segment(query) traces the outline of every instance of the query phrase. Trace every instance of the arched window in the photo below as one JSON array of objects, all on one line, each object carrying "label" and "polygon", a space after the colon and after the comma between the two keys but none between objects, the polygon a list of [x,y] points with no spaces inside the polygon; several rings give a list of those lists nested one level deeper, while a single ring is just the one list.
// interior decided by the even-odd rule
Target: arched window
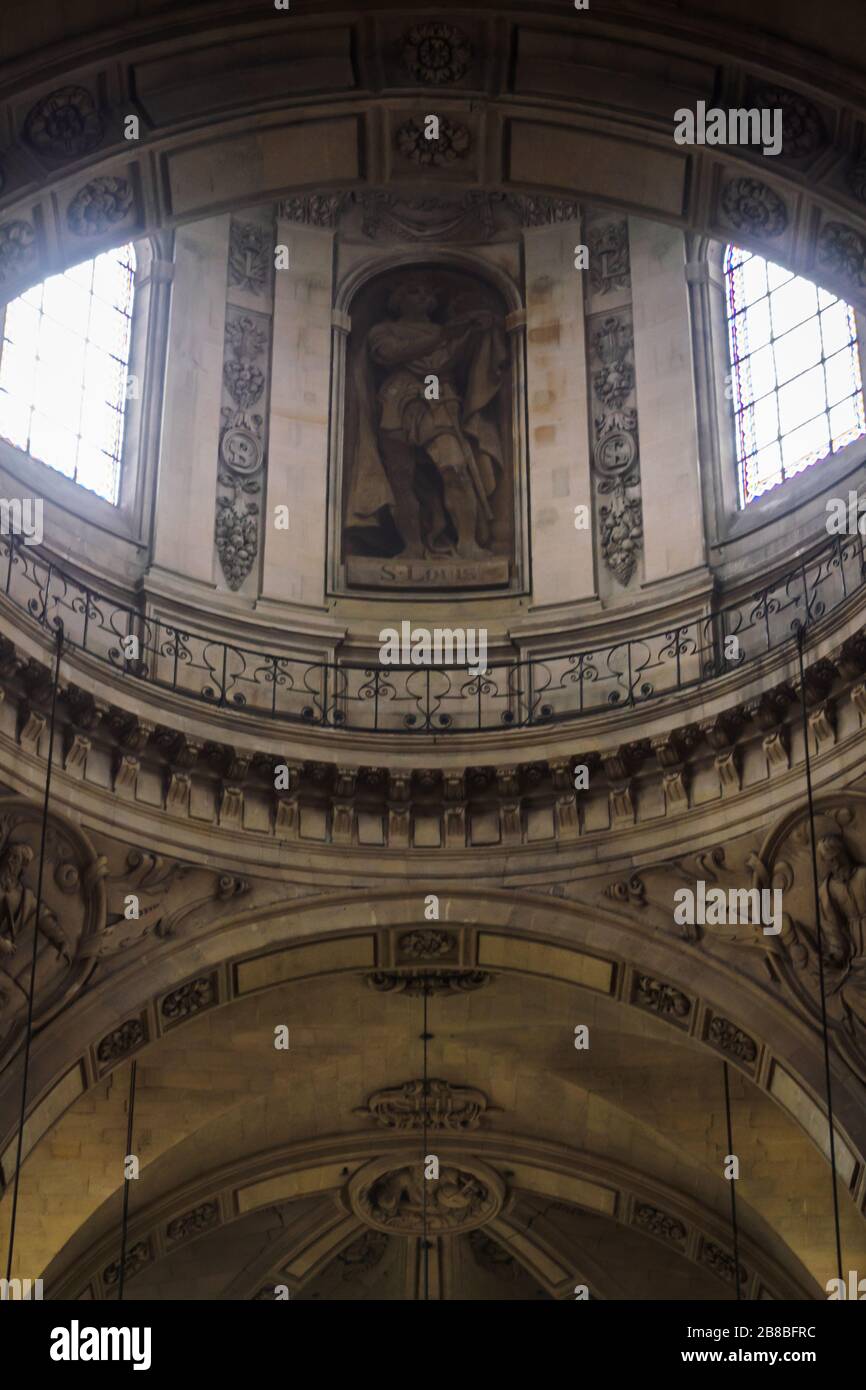
[{"label": "arched window", "polygon": [[724,261],[730,359],[732,371],[740,502],[744,507],[762,494],[838,450],[865,432],[866,427],[855,314],[850,306],[813,283],[753,253],[729,245]]},{"label": "arched window", "polygon": [[6,307],[0,363],[0,434],[15,446],[114,504],[118,502],[136,262],[134,247],[129,244],[97,256],[35,286]]}]

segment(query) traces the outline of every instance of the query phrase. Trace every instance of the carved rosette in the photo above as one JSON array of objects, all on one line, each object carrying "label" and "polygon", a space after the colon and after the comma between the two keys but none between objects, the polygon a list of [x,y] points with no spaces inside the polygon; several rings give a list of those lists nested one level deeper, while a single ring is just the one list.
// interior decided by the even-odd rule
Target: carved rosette
[{"label": "carved rosette", "polygon": [[474,1156],[440,1158],[439,1179],[425,1179],[423,1162],[415,1152],[401,1157],[393,1155],[375,1160],[359,1169],[348,1182],[344,1196],[349,1209],[367,1225],[386,1233],[414,1236],[454,1235],[483,1226],[498,1214],[505,1200],[505,1183],[494,1170]]},{"label": "carved rosette", "polygon": [[822,227],[818,238],[817,259],[819,266],[859,287],[866,286],[866,238],[857,230],[837,221],[827,221]]},{"label": "carved rosette", "polygon": [[750,92],[750,104],[771,110],[780,109],[782,113],[782,158],[799,160],[812,158],[827,144],[828,138],[821,112],[810,100],[798,93],[774,84],[761,84]]},{"label": "carved rosette", "polygon": [[67,226],[75,235],[86,237],[108,233],[128,219],[134,205],[134,194],[132,186],[125,177],[106,176],[94,179],[78,191],[70,203],[66,214]]},{"label": "carved rosette", "polygon": [[787,208],[781,197],[764,182],[753,177],[738,177],[731,180],[724,188],[721,198],[721,206],[726,219],[737,230],[746,231],[758,236],[773,238],[782,234],[788,226],[789,217]]},{"label": "carved rosette", "polygon": [[215,976],[204,976],[196,979],[167,994],[161,1002],[161,1015],[166,1024],[178,1023],[214,1005],[217,1000],[217,990]]},{"label": "carved rosette", "polygon": [[30,110],[23,126],[23,139],[37,154],[60,160],[78,158],[93,151],[101,144],[104,133],[103,122],[91,93],[85,87],[70,84],[55,90],[44,97]]},{"label": "carved rosette", "polygon": [[147,1030],[141,1018],[134,1018],[128,1020],[107,1034],[97,1045],[96,1054],[100,1067],[106,1068],[121,1060],[142,1046],[147,1042]]},{"label": "carved rosette", "polygon": [[457,949],[457,939],[454,934],[443,930],[418,928],[399,937],[398,946],[401,957],[412,960],[432,959],[446,957],[455,953]]},{"label": "carved rosette", "polygon": [[415,25],[408,30],[403,40],[401,56],[404,68],[415,80],[431,85],[444,85],[457,82],[465,76],[472,56],[472,46],[465,34],[453,25],[441,22],[432,22]]},{"label": "carved rosette", "polygon": [[465,124],[442,117],[440,121],[438,138],[427,138],[424,123],[413,119],[407,122],[397,130],[395,140],[396,150],[407,159],[423,168],[443,168],[465,159],[472,146],[471,132]]}]

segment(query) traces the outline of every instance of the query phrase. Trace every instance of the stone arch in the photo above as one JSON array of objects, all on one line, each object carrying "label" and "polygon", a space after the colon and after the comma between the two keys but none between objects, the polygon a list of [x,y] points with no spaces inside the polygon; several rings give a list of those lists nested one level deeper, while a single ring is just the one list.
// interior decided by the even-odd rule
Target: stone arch
[{"label": "stone arch", "polygon": [[500,293],[510,313],[519,313],[524,307],[517,287],[512,278],[494,264],[467,250],[457,247],[426,247],[420,244],[415,250],[401,249],[380,257],[372,257],[359,263],[337,286],[334,305],[335,313],[351,313],[352,303],[367,284],[390,271],[432,265],[462,270],[483,279]]},{"label": "stone arch", "polygon": [[[442,917],[430,933],[452,939],[444,953],[428,955],[399,943],[426,930],[418,922],[420,895],[399,891],[331,896],[234,914],[212,930],[205,944],[192,940],[153,960],[145,982],[136,966],[89,992],[33,1040],[27,1154],[33,1151],[66,1107],[142,1049],[206,1009],[219,1008],[286,982],[345,974],[355,977],[384,976],[380,987],[399,991],[408,971],[432,970],[466,978],[477,972],[559,980],[599,998],[656,1016],[719,1060],[728,1060],[803,1127],[824,1158],[828,1153],[823,1095],[823,1059],[817,1034],[780,1002],[772,1002],[733,969],[678,948],[674,942],[648,940],[613,909],[584,910],[573,904],[510,891],[463,891],[439,894]],[[844,1185],[859,1204],[864,1189],[864,1124],[857,1081],[837,1064],[833,1077],[838,1156],[844,1168]],[[14,1149],[18,1071],[10,1066],[0,1084],[0,1102],[6,1121],[1,1141],[7,1172]],[[82,1054],[81,1036],[91,1040]]]},{"label": "stone arch", "polygon": [[[674,21],[609,17],[619,60],[588,110],[577,79],[584,70],[571,50],[575,19],[555,6],[538,26],[516,9],[506,13],[507,41],[518,49],[518,67],[506,76],[473,75],[470,90],[386,78],[370,69],[358,31],[365,21],[345,21],[322,34],[321,18],[291,17],[293,53],[287,74],[285,44],[270,20],[235,13],[232,36],[238,63],[257,52],[257,83],[218,81],[220,51],[208,45],[207,29],[183,37],[180,66],[173,66],[141,32],[115,31],[110,46],[115,67],[111,85],[80,47],[62,90],[77,90],[97,110],[93,137],[70,152],[32,143],[40,105],[58,94],[34,88],[29,70],[18,86],[11,120],[18,137],[10,153],[11,176],[0,200],[0,293],[4,298],[70,261],[70,208],[88,207],[88,236],[103,246],[132,229],[139,233],[309,189],[387,186],[418,179],[409,158],[395,166],[390,143],[397,121],[435,100],[447,115],[472,127],[472,158],[436,172],[447,187],[485,186],[599,202],[713,234],[734,229],[742,243],[759,250],[767,244],[767,219],[750,219],[743,207],[747,195],[773,208],[772,235],[791,235],[796,268],[807,274],[821,266],[829,287],[866,303],[866,237],[852,170],[855,163],[838,93],[838,73],[830,62],[810,54],[808,94],[797,86],[803,72],[788,58],[757,66],[751,42],[718,25],[712,35],[687,31],[690,60],[678,56],[675,76],[653,77],[651,57]],[[672,116],[681,97],[725,91],[725,105],[746,102],[774,82],[771,93],[797,110],[804,129],[792,154],[773,160],[723,147],[675,146]],[[143,144],[123,140],[121,116],[134,109],[143,118]],[[300,54],[321,48],[318,89],[312,93]],[[202,83],[182,82],[183,61],[200,64]],[[216,108],[207,99],[209,71],[222,92]],[[594,20],[580,15],[581,33],[598,38]],[[487,28],[475,38],[479,47],[494,41]],[[195,160],[203,167],[201,178],[188,178]]]},{"label": "stone arch", "polygon": [[[346,1181],[335,1175],[339,1167],[361,1174],[376,1159],[398,1163],[407,1152],[405,1136],[355,1136],[345,1145],[294,1146],[216,1169],[135,1214],[129,1229],[129,1249],[143,1247],[147,1253],[134,1272],[153,1266],[179,1249],[280,1200],[280,1195],[315,1191],[328,1199],[328,1208],[302,1233],[292,1230],[251,1269],[242,1271],[227,1298],[252,1297],[263,1285],[287,1280],[291,1297],[305,1288],[341,1250],[370,1228],[352,1212]],[[484,1229],[498,1239],[557,1298],[570,1298],[574,1282],[589,1282],[593,1297],[616,1297],[591,1255],[584,1270],[559,1262],[544,1257],[530,1227],[522,1228],[518,1210],[521,1196],[532,1195],[560,1207],[580,1206],[609,1222],[639,1230],[675,1250],[699,1270],[710,1267],[723,1282],[728,1276],[730,1230],[704,1203],[639,1170],[559,1145],[543,1144],[506,1131],[457,1139],[437,1137],[435,1144],[444,1161],[520,1166],[518,1183],[507,1191],[502,1209]],[[113,1231],[71,1258],[62,1249],[45,1272],[49,1298],[106,1300],[115,1294],[117,1239]],[[822,1296],[810,1274],[790,1251],[787,1260],[749,1236],[743,1237],[740,1249],[745,1297],[805,1299]]]}]

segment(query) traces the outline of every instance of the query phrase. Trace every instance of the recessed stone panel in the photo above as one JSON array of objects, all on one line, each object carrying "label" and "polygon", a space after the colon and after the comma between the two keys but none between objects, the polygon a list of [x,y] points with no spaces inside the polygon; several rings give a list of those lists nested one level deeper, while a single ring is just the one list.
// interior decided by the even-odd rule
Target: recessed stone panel
[{"label": "recessed stone panel", "polygon": [[315,122],[303,122],[267,128],[239,136],[228,137],[211,144],[198,144],[166,154],[164,166],[167,197],[174,216],[199,217],[235,202],[254,200],[260,203],[292,187],[321,186],[336,181],[352,182],[359,177],[360,122],[353,116]]},{"label": "recessed stone panel", "polygon": [[137,98],[151,123],[157,127],[205,113],[236,108],[246,112],[252,106],[294,94],[351,89],[355,84],[351,55],[351,30],[332,28],[304,32],[287,17],[285,32],[262,35],[173,54],[163,54],[156,60],[135,64],[133,71]]},{"label": "recessed stone panel", "polygon": [[[826,1116],[798,1082],[779,1063],[774,1063],[769,1083],[769,1091],[779,1102],[802,1126],[822,1152],[829,1158],[829,1130]],[[835,1135],[835,1152],[837,1170],[850,1189],[857,1175],[858,1167],[854,1154],[837,1131]]]},{"label": "recessed stone panel", "polygon": [[630,109],[672,118],[679,106],[692,106],[699,98],[712,99],[718,68],[671,52],[611,40],[573,31],[570,35],[560,30],[520,29],[514,80],[514,91],[546,95],[573,100],[576,96],[595,105]]},{"label": "recessed stone panel", "polygon": [[369,968],[375,964],[375,939],[371,936],[356,936],[279,951],[237,963],[235,967],[236,993],[242,995],[289,981],[339,970]]},{"label": "recessed stone panel", "polygon": [[684,214],[687,179],[688,157],[674,151],[678,148],[671,143],[671,150],[616,139],[568,126],[512,119],[509,123],[508,161],[507,178],[516,183],[527,183],[552,189],[567,189],[570,196],[607,199],[637,206],[646,212],[678,217]]},{"label": "recessed stone panel", "polygon": [[478,966],[509,969],[543,975],[611,994],[614,978],[614,967],[612,962],[560,947],[531,941],[526,938],[480,933],[478,947]]}]

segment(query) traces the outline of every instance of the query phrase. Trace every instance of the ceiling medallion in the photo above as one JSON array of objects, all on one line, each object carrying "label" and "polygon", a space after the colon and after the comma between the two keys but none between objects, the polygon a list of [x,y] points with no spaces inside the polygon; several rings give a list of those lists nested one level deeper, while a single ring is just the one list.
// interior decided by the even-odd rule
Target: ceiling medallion
[{"label": "ceiling medallion", "polygon": [[466,158],[472,145],[472,136],[468,127],[461,122],[442,118],[439,124],[439,135],[435,138],[428,138],[425,125],[413,118],[400,127],[396,134],[396,148],[406,158],[423,167],[443,167]]},{"label": "ceiling medallion", "polygon": [[458,81],[466,74],[472,54],[472,46],[466,35],[454,26],[439,22],[414,25],[407,33],[403,41],[402,58],[406,70],[419,81],[433,85],[441,85]]},{"label": "ceiling medallion", "polygon": [[414,1153],[400,1158],[393,1155],[375,1160],[359,1169],[347,1184],[345,1198],[352,1212],[367,1225],[390,1234],[419,1235],[452,1235],[478,1228],[494,1218],[502,1207],[505,1197],[504,1182],[494,1170],[473,1156],[456,1158],[453,1163],[443,1158],[438,1179],[425,1179],[423,1161]]}]

